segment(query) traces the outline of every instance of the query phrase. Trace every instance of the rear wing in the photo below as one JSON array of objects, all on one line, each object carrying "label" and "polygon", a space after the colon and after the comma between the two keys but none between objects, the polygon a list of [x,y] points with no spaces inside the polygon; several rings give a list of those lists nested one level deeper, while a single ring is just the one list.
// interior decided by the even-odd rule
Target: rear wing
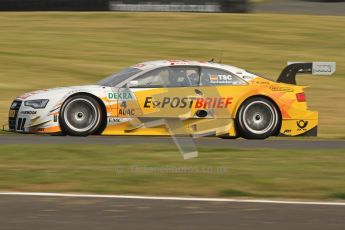
[{"label": "rear wing", "polygon": [[300,73],[306,73],[314,75],[331,75],[335,72],[336,68],[336,63],[334,62],[305,62],[307,63],[299,62],[288,62],[288,64],[281,73],[277,80],[277,82],[283,83],[292,84],[296,85],[296,75]]}]

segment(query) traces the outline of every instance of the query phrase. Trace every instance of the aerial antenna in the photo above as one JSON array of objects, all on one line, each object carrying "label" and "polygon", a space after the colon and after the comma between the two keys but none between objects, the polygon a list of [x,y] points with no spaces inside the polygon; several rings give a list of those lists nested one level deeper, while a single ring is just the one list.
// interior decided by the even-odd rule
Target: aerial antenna
[{"label": "aerial antenna", "polygon": [[223,50],[220,50],[219,53],[219,64],[222,64],[223,52]]}]

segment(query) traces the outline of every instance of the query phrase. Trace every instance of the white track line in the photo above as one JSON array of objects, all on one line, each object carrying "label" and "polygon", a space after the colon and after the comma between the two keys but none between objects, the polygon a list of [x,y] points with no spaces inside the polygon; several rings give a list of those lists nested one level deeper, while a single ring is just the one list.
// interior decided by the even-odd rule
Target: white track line
[{"label": "white track line", "polygon": [[209,198],[187,197],[171,197],[149,196],[145,196],[123,195],[108,195],[86,194],[59,193],[53,193],[31,192],[0,192],[0,195],[26,196],[32,196],[55,197],[66,197],[89,198],[111,198],[130,199],[134,199],[157,200],[163,200],[186,201],[192,201],[215,202],[228,202],[251,203],[257,203],[280,204],[290,204],[313,205],[326,205],[341,206],[345,206],[345,202],[332,202],[310,201],[299,201],[279,200],[257,199],[237,199],[215,198]]}]

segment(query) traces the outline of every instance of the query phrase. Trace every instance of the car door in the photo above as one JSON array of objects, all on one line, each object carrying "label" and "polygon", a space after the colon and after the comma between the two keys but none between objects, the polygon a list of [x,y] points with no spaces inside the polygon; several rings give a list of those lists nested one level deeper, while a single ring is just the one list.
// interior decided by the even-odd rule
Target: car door
[{"label": "car door", "polygon": [[135,100],[126,101],[124,105],[123,102],[119,102],[118,112],[119,116],[129,116],[145,118],[178,118],[185,119],[195,117],[194,101],[200,96],[197,89],[199,84],[199,67],[193,66],[175,66],[173,67],[163,67],[148,72],[128,82],[125,88],[119,90],[122,92],[130,93]]},{"label": "car door", "polygon": [[196,117],[205,119],[199,119],[192,124],[190,124],[194,135],[206,136],[211,135],[227,135],[234,130],[234,117],[236,105],[234,101],[238,98],[246,84],[246,82],[230,72],[217,68],[201,67],[199,87],[196,88],[200,96],[195,102],[194,107],[196,113]]},{"label": "car door", "polygon": [[209,117],[224,119],[225,118],[233,118],[234,116],[236,104],[235,103],[244,91],[247,84],[246,82],[234,74],[228,71],[219,68],[201,67],[200,85],[199,90],[203,95],[204,101],[201,108],[204,108],[210,115]]}]

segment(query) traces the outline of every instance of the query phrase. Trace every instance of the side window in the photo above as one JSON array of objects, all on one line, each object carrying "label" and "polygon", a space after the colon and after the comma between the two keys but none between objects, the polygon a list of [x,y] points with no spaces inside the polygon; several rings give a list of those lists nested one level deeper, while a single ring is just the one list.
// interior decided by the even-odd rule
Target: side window
[{"label": "side window", "polygon": [[166,68],[161,68],[154,70],[142,75],[131,81],[128,84],[130,88],[152,88],[175,87],[180,87],[197,86],[199,83],[199,72],[197,67],[164,67]]},{"label": "side window", "polygon": [[201,73],[200,85],[203,86],[208,86],[227,85],[244,85],[247,83],[246,82],[235,75],[231,73],[218,69],[211,68],[207,68],[203,67]]},{"label": "side window", "polygon": [[170,73],[169,79],[170,85],[169,87],[183,87],[198,86],[199,84],[199,68],[197,67],[170,67],[171,72]]},{"label": "side window", "polygon": [[161,68],[154,70],[142,75],[131,81],[128,84],[130,88],[161,88],[165,86],[168,82],[169,78],[169,69],[167,68]]}]

